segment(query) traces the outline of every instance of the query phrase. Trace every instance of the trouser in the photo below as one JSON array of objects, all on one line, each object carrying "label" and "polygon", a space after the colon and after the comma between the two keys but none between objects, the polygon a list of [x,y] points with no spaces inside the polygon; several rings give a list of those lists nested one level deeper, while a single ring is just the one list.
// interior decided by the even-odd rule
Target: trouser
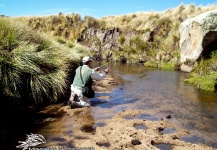
[{"label": "trouser", "polygon": [[90,101],[87,97],[85,97],[82,93],[81,87],[78,87],[71,85],[71,91],[70,100],[71,102],[75,102],[80,105],[83,106],[91,106]]}]

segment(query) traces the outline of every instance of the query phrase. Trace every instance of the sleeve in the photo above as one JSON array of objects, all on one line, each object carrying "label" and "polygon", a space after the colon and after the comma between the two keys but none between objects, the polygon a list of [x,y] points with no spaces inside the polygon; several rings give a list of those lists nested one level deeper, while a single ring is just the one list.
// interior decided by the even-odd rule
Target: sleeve
[{"label": "sleeve", "polygon": [[93,79],[99,81],[103,79],[106,75],[106,73],[105,72],[99,73],[93,69],[92,68],[91,77]]}]

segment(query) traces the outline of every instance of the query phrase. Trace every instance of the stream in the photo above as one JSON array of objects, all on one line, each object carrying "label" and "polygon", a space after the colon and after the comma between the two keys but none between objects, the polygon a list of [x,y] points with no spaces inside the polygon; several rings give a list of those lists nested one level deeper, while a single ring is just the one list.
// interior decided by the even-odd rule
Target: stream
[{"label": "stream", "polygon": [[[185,82],[183,80],[189,76],[189,74],[184,72],[176,71],[169,71],[153,69],[144,68],[142,64],[128,64],[114,63],[110,72],[112,75],[121,77],[124,82],[117,86],[111,93],[111,97],[107,103],[100,104],[92,108],[92,115],[95,120],[99,120],[105,118],[112,118],[113,115],[124,110],[148,110],[153,117],[158,119],[164,118],[169,115],[171,116],[170,122],[178,128],[184,129],[190,132],[190,136],[185,137],[181,140],[184,140],[193,143],[203,143],[210,146],[217,148],[217,108],[216,110],[217,102],[217,93],[210,92],[199,90]],[[102,109],[109,109],[109,112],[106,112],[106,114],[102,114]]]},{"label": "stream", "polygon": [[[90,126],[85,126],[79,129],[90,134],[95,131],[93,127],[104,126],[103,119],[109,119],[118,113],[128,110],[145,110],[149,112],[149,115],[143,114],[139,116],[141,119],[158,120],[165,119],[176,127],[165,131],[169,133],[174,131],[177,129],[182,129],[188,131],[189,135],[181,138],[181,140],[193,143],[202,143],[217,149],[217,93],[215,93],[199,90],[185,82],[183,80],[190,75],[187,73],[176,71],[169,71],[146,68],[141,64],[131,64],[113,63],[109,74],[117,79],[121,79],[117,85],[103,93],[97,93],[95,98],[91,99],[92,105],[83,112],[79,111],[76,112],[77,117],[81,116],[85,118],[82,122],[90,123]],[[73,142],[71,139],[75,131],[71,128],[78,128],[79,123],[75,124],[73,123],[79,120],[64,111],[59,111],[57,107],[51,106],[38,116],[42,115],[43,119],[49,123],[38,122],[31,131],[27,133],[35,133],[44,135],[46,139],[48,146],[57,144],[68,147],[74,147]],[[13,140],[12,149],[18,145],[18,141],[25,140],[25,133],[23,135]],[[94,67],[99,66],[106,63],[98,61],[93,64]],[[107,68],[103,67],[99,69],[102,71]],[[106,100],[102,98],[103,96],[108,98]],[[139,126],[136,128],[144,128],[143,126]],[[86,137],[75,137],[81,139]],[[170,115],[170,119],[166,118]]]}]

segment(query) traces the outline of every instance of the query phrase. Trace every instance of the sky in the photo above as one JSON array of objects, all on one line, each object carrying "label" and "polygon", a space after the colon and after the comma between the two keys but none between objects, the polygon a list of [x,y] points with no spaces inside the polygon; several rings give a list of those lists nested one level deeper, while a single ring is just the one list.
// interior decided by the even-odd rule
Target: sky
[{"label": "sky", "polygon": [[217,4],[217,0],[160,0],[0,0],[0,15],[11,16],[9,17],[28,16],[40,16],[55,15],[61,13],[66,14],[79,13],[82,17],[86,16],[90,16],[98,18],[105,16],[114,16],[121,15],[138,12],[157,11],[162,11],[180,6],[182,4],[186,5],[190,4],[194,4],[196,6],[205,6],[213,4]]}]

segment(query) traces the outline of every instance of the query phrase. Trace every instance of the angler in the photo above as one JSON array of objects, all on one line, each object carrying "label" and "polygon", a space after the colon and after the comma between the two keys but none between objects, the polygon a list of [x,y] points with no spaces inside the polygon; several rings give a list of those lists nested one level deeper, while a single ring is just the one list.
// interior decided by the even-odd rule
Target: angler
[{"label": "angler", "polygon": [[76,73],[72,84],[71,85],[71,95],[69,100],[69,104],[71,108],[80,107],[87,107],[91,106],[89,98],[93,98],[95,94],[95,93],[92,88],[93,79],[99,81],[105,78],[106,74],[109,72],[109,68],[105,69],[104,72],[98,73],[100,67],[95,67],[97,68],[92,69],[92,60],[89,56],[85,56],[82,60],[83,65],[77,68],[75,72]]}]

